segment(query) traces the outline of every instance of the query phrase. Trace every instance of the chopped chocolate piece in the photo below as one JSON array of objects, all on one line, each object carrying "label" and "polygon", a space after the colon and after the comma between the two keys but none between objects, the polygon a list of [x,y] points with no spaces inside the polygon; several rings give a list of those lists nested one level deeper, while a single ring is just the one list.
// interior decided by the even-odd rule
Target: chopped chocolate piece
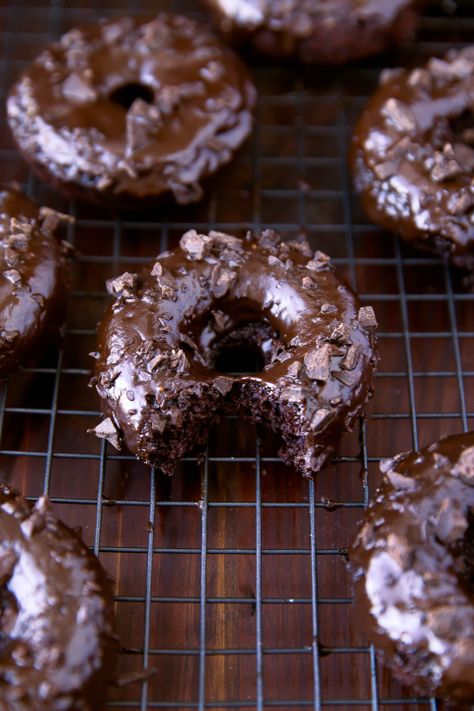
[{"label": "chopped chocolate piece", "polygon": [[153,266],[151,270],[151,275],[155,277],[159,277],[163,274],[163,270],[160,262],[156,261]]},{"label": "chopped chocolate piece", "polygon": [[120,450],[121,443],[119,433],[111,418],[110,417],[105,419],[95,427],[90,430],[92,432],[100,439],[105,439],[116,449]]},{"label": "chopped chocolate piece", "polygon": [[399,132],[411,134],[417,129],[416,119],[410,107],[396,99],[389,98],[382,109],[381,113]]},{"label": "chopped chocolate piece", "polygon": [[302,364],[298,361],[294,361],[288,368],[287,374],[291,376],[296,378],[298,377],[302,367]]},{"label": "chopped chocolate piece", "polygon": [[360,354],[360,347],[356,344],[352,344],[348,349],[346,354],[341,363],[341,368],[350,371],[354,370],[357,365]]},{"label": "chopped chocolate piece", "polygon": [[80,104],[97,100],[97,93],[92,86],[77,73],[71,73],[65,80],[62,85],[62,93],[65,99],[74,103]]},{"label": "chopped chocolate piece", "polygon": [[192,228],[181,237],[180,242],[181,249],[192,259],[200,260],[211,251],[212,239],[210,236],[199,234]]},{"label": "chopped chocolate piece", "polygon": [[372,330],[376,329],[378,325],[373,307],[369,306],[365,306],[360,308],[358,312],[358,318],[360,325],[364,328],[368,330]]},{"label": "chopped chocolate piece", "polygon": [[226,268],[216,265],[211,272],[211,287],[215,298],[221,298],[227,293],[236,279],[236,273]]},{"label": "chopped chocolate piece", "polygon": [[135,293],[137,288],[138,276],[136,273],[125,272],[120,276],[114,279],[108,280],[106,283],[107,290],[110,295],[121,295],[119,294],[131,295]]},{"label": "chopped chocolate piece", "polygon": [[8,269],[10,270],[5,270],[3,273],[4,277],[13,284],[15,285],[21,282],[21,276],[19,272],[17,270],[13,269]]},{"label": "chopped chocolate piece", "polygon": [[304,359],[304,363],[307,374],[310,379],[325,382],[330,378],[330,366],[331,362],[332,348],[330,344],[324,344],[307,353]]}]

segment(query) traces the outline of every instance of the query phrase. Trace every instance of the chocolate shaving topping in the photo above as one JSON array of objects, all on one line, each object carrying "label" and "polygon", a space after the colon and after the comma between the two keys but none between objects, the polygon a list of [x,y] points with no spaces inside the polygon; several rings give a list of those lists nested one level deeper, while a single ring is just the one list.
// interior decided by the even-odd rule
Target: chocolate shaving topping
[{"label": "chocolate shaving topping", "polygon": [[297,378],[299,376],[302,366],[301,362],[297,361],[295,361],[291,363],[291,364],[288,368],[287,372],[289,376]]},{"label": "chocolate shaving topping", "polygon": [[4,277],[13,284],[16,285],[21,282],[21,276],[19,272],[15,269],[8,269],[10,270],[5,270],[3,273]]},{"label": "chocolate shaving topping", "polygon": [[180,248],[192,259],[201,260],[204,256],[210,252],[212,241],[212,237],[205,235],[199,234],[193,229],[185,233],[180,240]]},{"label": "chocolate shaving topping", "polygon": [[414,133],[417,127],[416,119],[411,108],[397,99],[389,98],[382,109],[382,114],[399,132],[411,134]]},{"label": "chocolate shaving topping", "polygon": [[112,446],[118,450],[121,448],[121,437],[112,419],[109,416],[96,426],[88,431],[96,435],[98,438],[107,440]]},{"label": "chocolate shaving topping", "polygon": [[82,77],[78,74],[72,72],[65,80],[62,85],[62,95],[69,101],[79,104],[91,102],[97,100],[97,93],[91,85]]},{"label": "chocolate shaving topping", "polygon": [[325,382],[329,379],[330,375],[331,358],[332,354],[332,348],[330,344],[323,344],[323,345],[312,350],[307,353],[304,359],[304,364],[307,374],[310,379]]},{"label": "chocolate shaving topping", "polygon": [[273,230],[268,229],[263,231],[258,239],[259,245],[262,249],[267,249],[274,252],[279,245],[281,241],[280,236]]},{"label": "chocolate shaving topping", "polygon": [[228,291],[236,279],[236,273],[226,268],[216,265],[211,272],[211,288],[215,298],[222,298]]},{"label": "chocolate shaving topping", "polygon": [[158,261],[156,261],[153,266],[151,270],[151,275],[155,277],[160,277],[163,273],[163,269],[161,263]]},{"label": "chocolate shaving topping", "polygon": [[330,265],[330,259],[328,255],[320,251],[316,251],[312,260],[308,261],[305,268],[315,271],[322,271],[327,269]]},{"label": "chocolate shaving topping", "polygon": [[313,254],[309,243],[305,240],[301,241],[291,240],[287,243],[291,248],[291,249],[295,250],[304,256],[308,258],[312,258]]},{"label": "chocolate shaving topping", "polygon": [[340,322],[333,330],[330,335],[329,339],[331,342],[345,344],[343,343],[347,343],[350,336],[350,330],[347,324]]},{"label": "chocolate shaving topping", "polygon": [[346,370],[351,371],[355,369],[359,361],[360,353],[360,347],[356,344],[352,344],[348,349],[346,354],[341,362],[341,368]]},{"label": "chocolate shaving topping", "polygon": [[[454,178],[460,174],[462,170],[458,162],[454,159],[454,154],[448,149],[448,151],[445,146],[443,153],[436,151],[433,157],[433,162],[434,164],[430,174],[432,180],[436,182],[443,182]],[[453,155],[452,159],[450,155]]]},{"label": "chocolate shaving topping", "polygon": [[373,307],[369,306],[364,306],[359,309],[358,314],[358,320],[361,326],[367,330],[371,331],[376,329],[378,325]]},{"label": "chocolate shaving topping", "polygon": [[460,191],[451,195],[447,203],[447,208],[448,212],[452,215],[459,216],[463,215],[470,210],[474,203],[474,195],[466,191]]},{"label": "chocolate shaving topping", "polygon": [[138,281],[138,275],[135,273],[126,272],[114,279],[108,280],[106,283],[107,290],[110,295],[122,295],[128,296],[132,295],[136,292]]}]

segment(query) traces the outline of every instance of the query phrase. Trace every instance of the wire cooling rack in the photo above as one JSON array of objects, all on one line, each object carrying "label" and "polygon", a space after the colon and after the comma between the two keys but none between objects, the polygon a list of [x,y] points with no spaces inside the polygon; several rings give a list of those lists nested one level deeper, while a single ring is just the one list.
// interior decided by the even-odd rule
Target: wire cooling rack
[{"label": "wire cooling rack", "polygon": [[[251,62],[260,96],[255,134],[206,200],[194,208],[177,208],[156,216],[114,218],[108,214],[67,203],[30,176],[13,145],[2,113],[0,152],[2,181],[18,180],[28,194],[77,218],[67,237],[80,251],[62,348],[51,348],[40,364],[14,375],[0,388],[1,474],[32,498],[48,493],[58,512],[70,526],[77,526],[115,581],[116,605],[121,648],[117,685],[110,688],[109,707],[124,709],[316,709],[441,709],[434,700],[416,698],[378,665],[374,651],[355,627],[350,583],[345,564],[346,552],[376,482],[378,459],[471,427],[474,363],[474,296],[462,289],[458,274],[399,243],[398,239],[366,223],[351,192],[345,156],[353,122],[372,90],[382,66],[412,63],[474,38],[474,2],[445,2],[428,10],[416,43],[403,46],[399,53],[343,69],[300,68]],[[98,401],[88,387],[95,326],[105,306],[104,281],[124,270],[134,270],[177,240],[188,227],[243,233],[247,228],[273,227],[289,238],[304,233],[314,247],[327,251],[367,304],[374,304],[380,324],[381,363],[370,413],[346,439],[331,466],[308,483],[277,459],[278,440],[269,433],[228,417],[213,432],[203,464],[187,457],[173,479],[166,478],[84,433],[98,422]],[[201,18],[197,2],[180,2],[80,2],[12,1],[0,5],[0,88],[3,98],[14,77],[45,43],[75,25],[126,12],[155,12],[159,8],[181,10]]]}]

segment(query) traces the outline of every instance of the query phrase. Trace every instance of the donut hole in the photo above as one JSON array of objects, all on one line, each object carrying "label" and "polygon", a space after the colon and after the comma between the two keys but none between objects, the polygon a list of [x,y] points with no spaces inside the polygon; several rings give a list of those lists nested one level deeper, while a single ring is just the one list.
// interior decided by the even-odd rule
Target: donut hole
[{"label": "donut hole", "polygon": [[128,110],[137,99],[140,99],[151,105],[154,95],[153,90],[145,84],[138,82],[129,82],[114,89],[109,97],[110,101],[119,105]]},{"label": "donut hole", "polygon": [[256,374],[262,372],[271,359],[275,341],[278,335],[267,322],[248,322],[238,326],[217,340],[213,346],[213,364],[216,371],[224,373],[231,373],[236,375],[245,374]]},{"label": "donut hole", "polygon": [[230,346],[220,349],[217,356],[215,367],[221,373],[244,374],[257,374],[263,371],[264,365],[264,356],[256,347],[251,344],[239,344],[241,345]]}]

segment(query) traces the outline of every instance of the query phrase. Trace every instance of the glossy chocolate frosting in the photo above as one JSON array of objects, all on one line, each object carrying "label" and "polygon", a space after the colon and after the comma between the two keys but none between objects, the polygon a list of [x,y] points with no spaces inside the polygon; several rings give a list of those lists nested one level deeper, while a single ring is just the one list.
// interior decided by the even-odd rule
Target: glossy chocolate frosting
[{"label": "glossy chocolate frosting", "polygon": [[[307,243],[286,243],[268,229],[255,239],[250,233],[245,241],[216,231],[203,236],[192,229],[181,237],[179,248],[162,254],[142,275],[127,273],[108,283],[110,292],[117,298],[99,325],[95,383],[106,419],[94,431],[118,447],[123,443],[139,457],[171,474],[179,457],[205,442],[210,429],[225,408],[253,421],[262,422],[282,435],[281,457],[308,477],[323,466],[333,452],[343,431],[349,429],[371,393],[375,359],[374,342],[375,316],[371,307],[360,307],[356,297],[336,276],[326,254],[311,251]],[[265,365],[260,373],[233,376],[216,370],[220,351],[239,344],[258,350]]]},{"label": "glossy chocolate frosting", "polygon": [[11,711],[89,711],[101,708],[114,666],[117,646],[113,631],[113,601],[110,583],[95,557],[75,534],[54,516],[46,499],[41,497],[33,507],[21,495],[4,484],[0,485],[0,708]]},{"label": "glossy chocolate frosting", "polygon": [[24,156],[38,173],[74,197],[119,206],[171,193],[180,204],[195,201],[202,196],[200,181],[228,162],[251,131],[255,89],[238,57],[216,40],[206,28],[185,17],[161,12],[154,20],[147,21],[126,17],[71,31],[45,49],[22,74],[12,89],[7,101],[8,119],[15,139]]},{"label": "glossy chocolate frosting", "polygon": [[419,2],[412,0],[201,0],[213,13],[221,32],[234,40],[249,39],[259,51],[272,56],[295,56],[303,62],[322,62],[338,64],[379,52],[392,44],[412,36],[417,20]]},{"label": "glossy chocolate frosting", "polygon": [[399,232],[402,237],[420,247],[435,251],[460,266],[470,269],[474,268],[474,201],[473,180],[474,158],[474,47],[449,52],[444,59],[431,58],[424,67],[411,70],[391,70],[383,73],[379,87],[358,121],[353,138],[351,159],[356,189],[360,192],[363,206],[370,219],[390,230]]},{"label": "glossy chocolate frosting", "polygon": [[67,289],[67,273],[66,256],[69,247],[56,237],[58,223],[66,217],[46,207],[40,207],[17,191],[0,187],[0,378],[14,369],[36,357],[53,333],[57,332],[64,320]]},{"label": "glossy chocolate frosting", "polygon": [[355,591],[358,621],[369,640],[376,644],[383,653],[384,660],[402,681],[411,685],[420,693],[431,694],[461,702],[474,699],[474,517],[474,432],[444,439],[418,452],[403,454],[381,463],[384,481],[365,515],[362,526],[350,553],[350,561],[355,580]]}]

